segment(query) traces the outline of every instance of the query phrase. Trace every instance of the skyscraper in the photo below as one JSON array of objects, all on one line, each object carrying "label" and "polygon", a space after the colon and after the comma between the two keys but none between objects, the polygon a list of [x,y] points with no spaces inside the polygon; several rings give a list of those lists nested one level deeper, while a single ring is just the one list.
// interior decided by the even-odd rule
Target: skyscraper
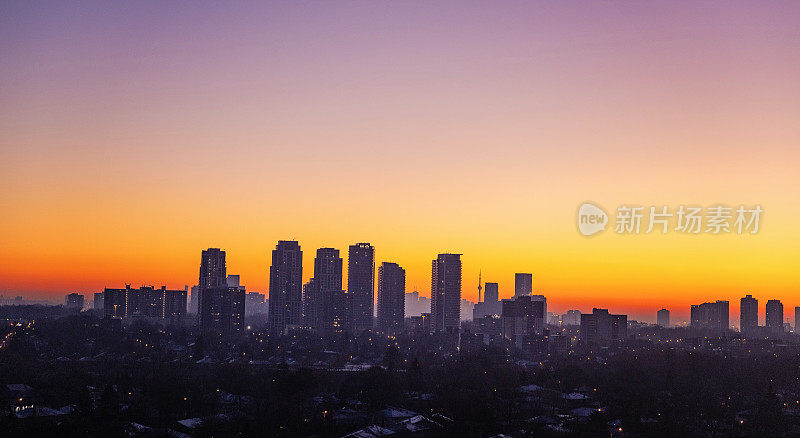
[{"label": "skyscraper", "polygon": [[93,307],[94,310],[104,311],[104,297],[103,292],[99,292],[94,294]]},{"label": "skyscraper", "polygon": [[201,261],[199,273],[198,292],[198,324],[202,329],[201,312],[203,305],[203,290],[213,288],[226,287],[226,253],[218,248],[210,248],[201,252]]},{"label": "skyscraper", "polygon": [[524,296],[532,294],[532,273],[515,273],[515,293],[514,297]]},{"label": "skyscraper", "polygon": [[347,295],[342,289],[343,279],[343,261],[339,254],[339,250],[332,248],[321,248],[317,250],[314,265],[314,277],[307,285],[306,290],[308,303],[306,307],[310,314],[308,319],[310,327],[325,334],[338,333],[352,330]]},{"label": "skyscraper", "polygon": [[395,263],[385,262],[379,267],[378,282],[378,330],[388,334],[396,334],[403,331],[405,312],[405,270]]},{"label": "skyscraper", "polygon": [[535,300],[530,296],[522,296],[514,298],[502,300],[502,308],[501,315],[503,336],[518,343],[519,337],[537,333],[542,334],[545,327],[546,314],[544,301],[539,300]]},{"label": "skyscraper", "polygon": [[475,304],[473,312],[473,321],[483,317],[493,315],[500,315],[502,310],[502,306],[499,300],[499,287],[498,283],[487,282],[485,285],[484,301]]},{"label": "skyscraper", "polygon": [[758,300],[748,294],[740,300],[740,333],[753,333],[756,329],[758,325]]},{"label": "skyscraper", "polygon": [[66,308],[73,309],[81,310],[84,305],[84,295],[76,293],[71,293],[65,296],[65,304]]},{"label": "skyscraper", "polygon": [[485,282],[484,297],[484,302],[491,303],[499,301],[499,287],[498,283],[494,282]]},{"label": "skyscraper", "polygon": [[274,333],[284,333],[288,328],[300,326],[302,315],[302,251],[298,241],[279,241],[272,253],[269,283],[269,297],[268,326],[270,331]]},{"label": "skyscraper", "polygon": [[670,323],[670,314],[669,310],[665,309],[662,309],[657,312],[657,325],[661,326],[662,327],[669,327]]},{"label": "skyscraper", "polygon": [[798,322],[800,322],[800,307],[795,307],[795,312],[794,329],[794,333],[800,333],[800,329],[798,326]]},{"label": "skyscraper", "polygon": [[199,281],[198,285],[201,291],[206,288],[221,287],[226,286],[226,256],[225,252],[217,248],[210,248],[202,251],[200,268]]},{"label": "skyscraper", "polygon": [[562,325],[570,325],[579,326],[581,321],[581,311],[572,309],[574,310],[569,310],[564,315],[562,319]]},{"label": "skyscraper", "polygon": [[[226,256],[225,251],[214,248],[202,251],[199,280],[198,323],[200,332],[214,340],[236,335],[243,331],[245,306],[243,288],[235,287],[229,287],[227,283]],[[186,307],[185,291],[183,295],[182,308]],[[131,305],[129,300],[127,312],[131,313]]]},{"label": "skyscraper", "polygon": [[729,330],[729,302],[719,300],[715,302],[709,302],[698,305],[691,305],[691,326],[697,328],[720,330]]},{"label": "skyscraper", "polygon": [[602,309],[594,308],[592,314],[580,314],[580,336],[583,341],[592,344],[606,344],[611,341],[622,340],[627,339],[627,315],[618,315],[610,314],[607,309]]},{"label": "skyscraper", "polygon": [[157,289],[153,286],[142,286],[138,288],[131,288],[130,284],[126,284],[125,288],[117,289],[106,288],[103,293],[104,315],[114,317],[125,317],[140,316],[158,318],[179,318],[186,315],[186,307],[187,293],[186,289],[180,290],[168,290],[165,285]]},{"label": "skyscraper", "polygon": [[349,300],[352,327],[355,332],[373,329],[374,301],[375,252],[373,246],[368,243],[359,243],[349,246],[348,271],[348,281],[347,296]]},{"label": "skyscraper", "polygon": [[444,330],[450,331],[457,330],[460,325],[461,283],[462,264],[460,258],[461,254],[439,254],[437,258],[432,261],[431,313],[433,331]]},{"label": "skyscraper", "polygon": [[772,332],[783,332],[783,304],[778,300],[768,300],[766,307],[766,315],[765,326]]},{"label": "skyscraper", "polygon": [[201,302],[199,312],[200,332],[207,336],[209,340],[217,340],[237,335],[243,332],[244,326],[245,302],[245,293],[244,289],[236,287],[220,286],[203,289],[201,293]]}]

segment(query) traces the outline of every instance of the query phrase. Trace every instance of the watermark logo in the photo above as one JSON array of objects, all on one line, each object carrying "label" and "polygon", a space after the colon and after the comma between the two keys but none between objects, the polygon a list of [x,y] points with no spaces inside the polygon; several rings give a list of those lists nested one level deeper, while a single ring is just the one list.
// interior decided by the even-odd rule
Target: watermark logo
[{"label": "watermark logo", "polygon": [[[671,231],[684,234],[755,234],[759,231],[761,216],[764,211],[760,205],[749,207],[741,205],[736,208],[719,204],[706,207],[681,205],[677,209],[666,206],[651,206],[647,209],[642,206],[621,205],[616,210],[613,229],[616,234],[644,234],[657,233],[666,234]],[[581,234],[590,236],[606,229],[610,216],[600,207],[588,202],[581,205],[578,210],[578,228]]]},{"label": "watermark logo", "polygon": [[578,210],[578,228],[581,234],[585,236],[590,236],[606,229],[609,219],[608,214],[600,207],[588,202],[581,205]]}]

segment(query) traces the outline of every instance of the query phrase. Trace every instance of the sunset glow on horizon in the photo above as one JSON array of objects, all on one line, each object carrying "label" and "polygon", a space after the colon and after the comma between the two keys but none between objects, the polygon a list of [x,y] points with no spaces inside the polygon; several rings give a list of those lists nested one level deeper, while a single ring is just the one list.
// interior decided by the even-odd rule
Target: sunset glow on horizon
[{"label": "sunset glow on horizon", "polygon": [[[304,252],[303,280],[312,277],[315,249],[334,246],[346,257],[348,245],[369,241],[376,249],[376,265],[389,260],[407,269],[407,291],[430,295],[432,259],[442,252],[463,253],[463,298],[476,301],[479,270],[484,281],[499,283],[500,298],[513,296],[514,272],[532,272],[534,293],[547,295],[549,311],[604,307],[650,322],[659,308],[671,309],[674,321],[688,320],[689,306],[705,301],[730,300],[733,315],[746,292],[761,300],[780,299],[789,311],[800,302],[800,2],[777,2],[768,10],[755,3],[662,2],[651,3],[507,2],[398,3],[346,2],[135,4],[28,2],[0,5],[0,103],[0,183],[6,189],[0,201],[0,294],[58,301],[71,291],[90,294],[129,283],[181,288],[197,284],[201,250],[214,246],[226,250],[228,273],[239,274],[248,291],[267,292],[270,254],[278,240],[298,240]],[[619,206],[760,205],[764,210],[758,234],[615,234],[613,229],[585,238],[576,230],[576,208],[588,200],[613,211]]]}]

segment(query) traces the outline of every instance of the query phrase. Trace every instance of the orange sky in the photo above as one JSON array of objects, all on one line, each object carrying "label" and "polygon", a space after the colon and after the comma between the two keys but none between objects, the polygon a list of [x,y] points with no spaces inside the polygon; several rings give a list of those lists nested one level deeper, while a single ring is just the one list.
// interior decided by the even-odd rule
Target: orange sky
[{"label": "orange sky", "polygon": [[[182,286],[196,283],[200,251],[211,246],[227,249],[229,269],[251,290],[266,291],[269,254],[278,239],[298,239],[305,253],[305,277],[310,277],[315,248],[367,241],[375,245],[379,261],[394,261],[407,268],[408,288],[429,294],[431,260],[440,252],[463,252],[465,298],[475,299],[479,268],[485,281],[499,281],[501,297],[513,295],[513,272],[533,272],[535,290],[548,296],[550,309],[605,307],[651,321],[658,307],[672,308],[675,319],[685,318],[690,303],[728,298],[733,309],[746,291],[761,299],[783,299],[786,317],[800,301],[800,175],[800,80],[800,5],[779,2],[771,9],[733,2],[718,10],[691,2],[586,5],[508,2],[496,7],[481,3],[376,5],[366,4],[191,6],[163,10],[104,5],[75,13],[32,5],[3,5],[0,40],[3,114],[0,131],[0,293],[59,299],[68,291],[91,293],[127,282]],[[575,227],[575,209],[588,199],[612,212],[618,205],[761,205],[765,211],[758,235],[580,236]]]}]

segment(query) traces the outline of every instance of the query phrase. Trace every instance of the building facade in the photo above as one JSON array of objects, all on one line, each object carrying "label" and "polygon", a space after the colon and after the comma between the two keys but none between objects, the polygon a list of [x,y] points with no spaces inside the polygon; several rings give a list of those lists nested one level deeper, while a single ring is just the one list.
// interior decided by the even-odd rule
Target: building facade
[{"label": "building facade", "polygon": [[729,301],[720,301],[703,303],[699,305],[692,305],[690,310],[691,320],[690,325],[695,328],[718,330],[729,330]]},{"label": "building facade", "polygon": [[319,248],[316,253],[314,264],[314,276],[305,287],[305,298],[307,302],[304,308],[309,312],[306,316],[307,326],[324,334],[348,332],[352,329],[347,295],[342,288],[343,282],[343,261],[338,250],[333,248]]},{"label": "building facade", "polygon": [[460,316],[461,294],[462,271],[461,254],[440,254],[432,263],[431,308],[431,324],[433,331],[457,331],[460,326]]},{"label": "building facade", "polygon": [[662,309],[657,312],[657,325],[661,326],[662,327],[669,327],[670,325],[670,314],[669,310],[665,309]]},{"label": "building facade", "polygon": [[748,294],[740,300],[740,333],[750,334],[756,332],[758,325],[758,300]]},{"label": "building facade", "polygon": [[779,332],[783,332],[783,304],[778,300],[772,299],[774,300],[768,300],[766,306],[766,312],[765,325],[769,331],[774,333]]},{"label": "building facade", "polygon": [[532,294],[532,273],[515,273],[515,297],[523,296]]},{"label": "building facade", "polygon": [[185,317],[186,313],[187,290],[170,290],[163,286],[159,288],[152,286],[142,286],[138,288],[131,288],[131,284],[126,284],[124,288],[117,289],[111,288],[106,288],[103,293],[103,301],[104,315],[117,318],[132,317],[146,317],[168,319]]},{"label": "building facade", "polygon": [[83,309],[84,305],[84,295],[76,293],[71,293],[65,296],[65,307],[69,309],[75,309],[79,310]]},{"label": "building facade", "polygon": [[378,274],[378,297],[377,320],[378,330],[384,333],[394,335],[401,333],[404,329],[405,307],[405,289],[406,275],[405,270],[396,263],[385,262],[379,267]]},{"label": "building facade", "polygon": [[610,314],[607,309],[602,309],[594,308],[592,314],[581,314],[580,333],[581,340],[588,344],[601,345],[606,345],[614,341],[624,340],[627,336],[627,315],[617,314]]},{"label": "building facade", "polygon": [[274,333],[284,333],[290,328],[300,326],[303,312],[302,257],[302,251],[298,241],[279,241],[272,253],[270,270],[269,291],[268,329]]},{"label": "building facade", "polygon": [[349,247],[348,260],[348,281],[347,296],[350,302],[351,320],[352,328],[355,333],[373,329],[374,302],[375,278],[375,249],[370,243],[358,243]]}]

